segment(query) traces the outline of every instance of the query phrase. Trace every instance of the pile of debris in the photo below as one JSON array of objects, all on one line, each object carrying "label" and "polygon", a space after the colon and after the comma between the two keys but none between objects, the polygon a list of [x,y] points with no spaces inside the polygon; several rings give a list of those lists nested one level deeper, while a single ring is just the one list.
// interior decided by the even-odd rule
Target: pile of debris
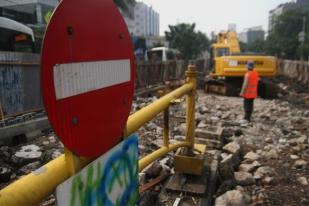
[{"label": "pile of debris", "polygon": [[[206,144],[205,166],[203,174],[204,180],[196,180],[194,175],[180,175],[175,169],[175,153],[171,152],[164,158],[156,161],[140,172],[140,205],[194,205],[241,206],[251,205],[255,206],[262,205],[285,205],[290,206],[309,205],[309,112],[304,104],[307,100],[307,93],[282,93],[282,98],[273,100],[257,99],[255,103],[255,109],[251,123],[243,122],[243,103],[241,98],[207,95],[203,92],[199,92],[196,104],[196,143]],[[34,170],[63,153],[63,147],[54,134],[51,133],[27,143],[11,147],[4,146],[0,147],[0,183],[1,188],[13,181]],[[140,158],[163,146],[163,113],[139,130],[139,154]],[[170,114],[170,144],[185,140],[185,104],[183,100],[169,108]],[[134,101],[132,112],[140,109],[157,99],[157,97],[138,98]],[[43,205],[52,205],[55,201],[52,195]],[[296,94],[298,100],[287,100],[286,96],[292,97]],[[171,188],[170,184],[176,176],[177,182]],[[281,84],[282,90],[286,87]]]},{"label": "pile of debris", "polygon": [[[219,161],[216,188],[213,193],[214,197],[213,204],[220,205],[309,205],[309,189],[308,185],[309,177],[309,112],[303,107],[281,99],[273,100],[256,99],[255,104],[255,110],[252,123],[243,122],[243,103],[241,98],[206,95],[200,91],[196,113],[196,141],[206,143],[209,164],[214,160]],[[142,180],[140,185],[155,183],[150,191],[141,196],[144,202],[154,202],[159,205],[173,205],[176,200],[177,205],[182,205],[190,199],[189,203],[193,205],[201,204],[198,197],[177,193],[176,197],[165,190],[168,183],[165,173],[175,174],[173,163],[173,154],[171,153],[168,161],[162,161],[169,164],[164,164],[160,161],[155,164],[163,168],[157,175],[151,176],[141,174]],[[159,116],[140,130],[140,151],[142,156],[162,146],[162,117]],[[170,123],[171,129],[170,136],[172,141],[184,140],[185,124],[184,104],[180,104],[170,111],[172,118]],[[211,134],[222,130],[222,140],[215,139]],[[167,194],[162,200],[162,191]],[[157,178],[161,181],[159,185]]]},{"label": "pile of debris", "polygon": [[3,188],[11,182],[21,178],[22,176],[26,175],[52,160],[56,158],[61,155],[64,151],[63,145],[53,133],[50,133],[32,141],[18,145],[9,147],[10,146],[0,146],[0,188]]}]

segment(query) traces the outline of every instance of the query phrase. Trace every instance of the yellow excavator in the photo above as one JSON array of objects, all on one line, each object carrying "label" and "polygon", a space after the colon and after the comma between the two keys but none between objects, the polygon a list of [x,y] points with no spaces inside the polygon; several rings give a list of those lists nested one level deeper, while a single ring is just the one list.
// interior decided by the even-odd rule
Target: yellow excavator
[{"label": "yellow excavator", "polygon": [[250,53],[241,53],[238,38],[236,32],[232,31],[225,32],[221,32],[218,34],[216,43],[212,44],[210,58],[210,66],[212,70],[210,74],[206,76],[205,83],[205,88],[206,92],[213,93],[217,93],[225,95],[230,96],[238,95],[243,81],[243,77],[247,71],[246,65],[248,61],[253,61],[255,66],[256,71],[260,74],[261,80],[259,83],[259,96],[264,97],[274,97],[276,94],[276,90],[275,85],[265,79],[264,77],[275,77],[276,73],[276,58],[272,56],[266,56],[258,54]]}]

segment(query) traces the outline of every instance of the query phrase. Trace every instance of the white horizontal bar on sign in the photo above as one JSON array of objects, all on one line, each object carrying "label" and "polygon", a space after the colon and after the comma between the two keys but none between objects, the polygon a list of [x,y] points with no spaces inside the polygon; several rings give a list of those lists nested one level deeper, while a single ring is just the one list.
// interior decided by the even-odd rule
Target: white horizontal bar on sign
[{"label": "white horizontal bar on sign", "polygon": [[53,69],[54,81],[54,86],[57,100],[81,94],[101,89],[107,87],[127,82],[131,80],[130,73],[130,59],[123,59],[121,60],[114,60],[102,61],[86,62],[59,64],[55,65]]}]

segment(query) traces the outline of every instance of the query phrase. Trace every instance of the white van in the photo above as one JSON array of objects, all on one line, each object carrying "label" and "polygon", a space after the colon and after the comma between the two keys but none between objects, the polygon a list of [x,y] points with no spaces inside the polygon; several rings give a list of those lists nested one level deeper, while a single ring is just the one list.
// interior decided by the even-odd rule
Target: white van
[{"label": "white van", "polygon": [[34,52],[34,34],[32,29],[25,25],[10,19],[4,17],[0,17],[0,51],[5,51],[26,52]]},{"label": "white van", "polygon": [[151,49],[146,52],[146,58],[144,59],[151,61],[160,61],[175,60],[179,58],[180,53],[178,50],[165,47],[156,47]]}]

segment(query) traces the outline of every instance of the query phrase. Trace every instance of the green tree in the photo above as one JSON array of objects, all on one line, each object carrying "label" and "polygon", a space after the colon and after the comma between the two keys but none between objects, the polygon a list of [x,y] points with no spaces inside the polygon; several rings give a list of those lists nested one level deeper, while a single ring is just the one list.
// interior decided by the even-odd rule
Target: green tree
[{"label": "green tree", "polygon": [[205,34],[199,31],[195,31],[195,24],[190,24],[182,23],[174,26],[170,25],[169,26],[169,30],[171,31],[166,31],[165,34],[166,40],[170,42],[170,47],[173,48],[177,49],[181,52],[185,59],[194,59],[196,58],[209,48],[209,40]]},{"label": "green tree", "polygon": [[33,29],[35,41],[35,53],[39,53],[41,52],[42,42],[44,37],[45,29],[46,31],[46,26],[36,26],[38,27],[34,27]]},{"label": "green tree", "polygon": [[299,33],[303,30],[303,17],[305,16],[307,17],[306,30],[306,40],[303,48],[304,50],[304,57],[307,57],[309,53],[308,39],[309,17],[309,12],[303,12],[305,11],[294,9],[296,10],[290,10],[285,12],[277,17],[274,28],[270,33],[266,41],[265,48],[266,52],[269,54],[278,56],[282,58],[293,59],[299,59],[301,54],[301,44],[298,38]]},{"label": "green tree", "polygon": [[248,45],[245,43],[241,41],[240,40],[239,44],[241,52],[247,52],[248,50]]},{"label": "green tree", "polygon": [[248,46],[248,50],[249,52],[264,53],[265,51],[265,40],[261,39],[258,39],[256,40],[250,44]]}]

